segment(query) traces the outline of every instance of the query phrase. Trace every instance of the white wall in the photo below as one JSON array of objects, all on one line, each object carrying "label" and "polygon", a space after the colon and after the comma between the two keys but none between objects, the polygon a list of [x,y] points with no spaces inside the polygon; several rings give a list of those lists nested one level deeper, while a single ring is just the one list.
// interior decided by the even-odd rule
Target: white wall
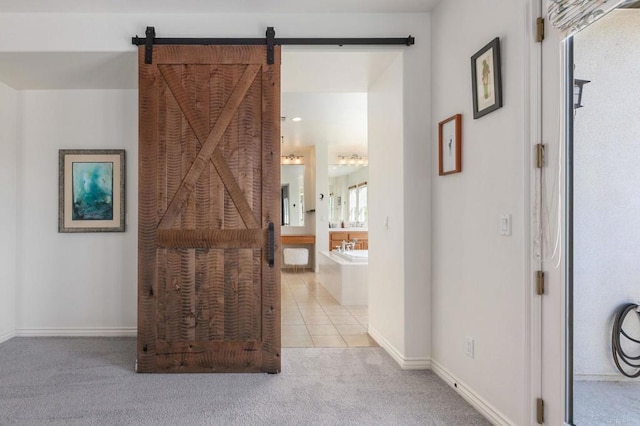
[{"label": "white wall", "polygon": [[315,214],[310,215],[314,218],[316,240],[315,251],[315,271],[318,272],[321,257],[320,252],[325,251],[329,244],[329,222],[330,218],[329,199],[329,184],[328,169],[329,161],[327,145],[316,145],[314,152],[315,169],[314,190],[315,197],[313,201],[316,210]]},{"label": "white wall", "polygon": [[[406,251],[408,262],[383,285],[400,289],[393,294],[404,299],[393,306],[391,315],[398,318],[400,326],[389,339],[400,342],[397,346],[405,358],[423,362],[429,358],[429,231],[430,218],[429,197],[429,153],[426,142],[430,133],[429,71],[430,67],[430,16],[424,13],[374,14],[337,14],[24,14],[0,14],[0,52],[115,52],[132,51],[131,36],[143,35],[146,25],[155,25],[157,36],[263,37],[267,26],[275,26],[277,37],[416,37],[416,45],[409,47],[381,47],[376,49],[402,50],[402,94],[404,98],[393,116],[402,112],[403,139],[393,138],[394,152],[404,155],[393,167],[392,173],[402,170],[404,180],[409,180],[422,188],[408,199],[401,194],[402,205],[390,205],[379,213],[378,233],[383,234],[383,216],[390,216],[389,233],[393,233],[394,256]],[[50,133],[43,129],[38,136],[30,132],[20,160],[36,153],[47,158],[42,170],[25,172],[24,182],[28,193],[21,198],[21,207],[47,206],[47,212],[35,212],[20,221],[21,240],[19,267],[21,282],[27,285],[19,294],[20,309],[27,308],[19,317],[19,327],[53,327],[114,326],[107,312],[121,309],[120,325],[132,324],[127,305],[135,303],[135,294],[114,296],[110,282],[102,282],[91,289],[96,293],[106,292],[114,298],[103,297],[99,312],[74,308],[94,296],[87,288],[87,294],[65,292],[65,286],[76,287],[81,280],[69,276],[64,270],[68,265],[57,263],[61,255],[76,238],[117,247],[122,236],[105,235],[74,237],[46,234],[48,253],[37,245],[42,232],[53,229],[57,212],[49,210],[55,203],[56,192],[39,195],[44,199],[35,199],[35,180],[41,175],[49,176],[56,169],[55,154],[58,147],[46,144],[74,144],[78,146],[119,144],[118,140],[99,141],[79,129],[72,132],[44,117],[55,134],[66,134],[66,140],[52,142]],[[315,225],[318,247],[328,246],[328,171],[317,166],[315,195],[325,194],[325,201],[316,203]],[[31,125],[39,117],[31,95],[27,95],[26,117]],[[65,297],[72,300],[73,311],[68,313],[55,302]],[[70,119],[61,103],[53,116],[62,122]],[[85,266],[82,277],[95,279],[96,267]],[[316,152],[317,164],[327,164],[327,152]],[[122,263],[123,282],[134,275],[127,270],[129,263]],[[369,322],[382,325],[386,317],[377,318],[375,308]],[[98,275],[108,280],[114,272],[106,266]],[[104,102],[97,110],[98,116],[115,106]],[[404,220],[411,221],[411,228],[404,230]],[[44,314],[51,310],[56,311],[52,317]],[[84,125],[75,117],[73,124]],[[136,260],[132,253],[126,262]],[[136,109],[134,102],[125,108]],[[137,200],[131,199],[129,205],[134,206]],[[53,306],[43,306],[45,299]],[[31,224],[28,219],[40,221]]]},{"label": "white wall", "polygon": [[[369,333],[384,347],[393,354],[401,366],[407,362],[405,324],[405,250],[404,243],[405,221],[403,213],[405,193],[402,189],[405,183],[403,173],[403,107],[402,103],[403,71],[402,55],[398,55],[385,72],[370,86],[368,94],[369,215],[369,265],[368,269],[369,321]],[[384,226],[387,219],[389,227]]]},{"label": "white wall", "polygon": [[[528,368],[526,364],[525,341],[525,223],[530,215],[524,208],[528,184],[525,178],[524,150],[527,143],[524,132],[525,58],[523,22],[526,2],[507,0],[450,0],[439,3],[432,15],[433,34],[432,47],[432,130],[430,134],[432,190],[432,300],[433,314],[432,338],[434,370],[458,385],[458,391],[478,396],[485,411],[491,411],[496,422],[521,425],[528,424],[529,403],[525,404],[528,385]],[[477,120],[473,120],[470,57],[496,36],[501,38],[503,107]],[[462,113],[462,173],[438,177],[438,123],[457,113]],[[498,235],[499,216],[503,213],[512,214],[512,237]],[[475,355],[473,359],[465,355],[465,339],[468,335],[475,340]]]},{"label": "white wall", "polygon": [[621,377],[612,360],[610,348],[610,334],[615,311],[623,303],[640,301],[640,263],[636,260],[640,249],[640,191],[640,169],[637,164],[640,154],[640,125],[636,116],[640,108],[640,53],[640,11],[632,9],[615,11],[577,35],[574,40],[575,77],[592,81],[584,87],[583,102],[584,107],[576,111],[574,125],[574,316],[574,369],[577,379],[587,376]]},{"label": "white wall", "polygon": [[[20,91],[21,137],[18,156],[20,189],[18,197],[18,253],[17,334],[121,334],[133,331],[136,325],[137,265],[137,90],[63,90],[59,91]],[[126,149],[126,206],[128,221],[125,233],[90,233],[66,234],[57,232],[58,202],[58,149]]]},{"label": "white wall", "polygon": [[16,311],[15,306],[16,276],[16,243],[17,183],[17,116],[16,111],[18,107],[17,92],[9,87],[0,83],[0,149],[2,153],[0,157],[0,206],[0,222],[5,227],[0,240],[0,342],[12,337],[15,330]]}]

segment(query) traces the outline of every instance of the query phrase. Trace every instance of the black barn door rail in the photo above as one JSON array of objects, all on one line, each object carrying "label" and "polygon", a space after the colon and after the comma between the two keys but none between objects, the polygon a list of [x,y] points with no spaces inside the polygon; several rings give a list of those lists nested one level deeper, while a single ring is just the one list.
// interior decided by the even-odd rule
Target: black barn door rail
[{"label": "black barn door rail", "polygon": [[350,45],[401,45],[410,46],[415,44],[415,38],[411,36],[403,38],[279,38],[275,39],[275,32],[274,27],[267,27],[266,38],[155,38],[155,27],[147,27],[144,38],[136,36],[132,38],[132,44],[138,46],[145,45],[145,64],[151,64],[153,57],[153,45],[267,45],[267,60],[268,64],[273,64],[274,60],[273,46],[277,45],[335,45],[339,46]]}]

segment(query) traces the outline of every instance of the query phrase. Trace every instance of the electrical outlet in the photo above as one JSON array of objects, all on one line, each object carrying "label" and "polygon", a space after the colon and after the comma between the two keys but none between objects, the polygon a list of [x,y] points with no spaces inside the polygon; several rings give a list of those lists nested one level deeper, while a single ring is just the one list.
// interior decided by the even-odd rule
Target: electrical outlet
[{"label": "electrical outlet", "polygon": [[468,337],[465,337],[465,353],[468,357],[473,358],[474,358],[474,339],[471,337],[466,336]]}]

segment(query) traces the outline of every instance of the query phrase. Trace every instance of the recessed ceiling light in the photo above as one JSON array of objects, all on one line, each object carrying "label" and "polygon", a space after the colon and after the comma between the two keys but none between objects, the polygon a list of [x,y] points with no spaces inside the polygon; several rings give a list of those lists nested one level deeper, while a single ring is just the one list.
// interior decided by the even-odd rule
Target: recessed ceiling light
[{"label": "recessed ceiling light", "polygon": [[302,121],[302,118],[300,117],[295,117],[291,119],[293,120],[291,121],[297,122]]}]

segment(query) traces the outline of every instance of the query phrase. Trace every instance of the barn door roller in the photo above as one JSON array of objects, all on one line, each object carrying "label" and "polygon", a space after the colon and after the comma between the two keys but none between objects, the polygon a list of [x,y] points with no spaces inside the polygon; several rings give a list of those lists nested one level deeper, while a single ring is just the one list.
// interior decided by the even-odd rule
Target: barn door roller
[{"label": "barn door roller", "polygon": [[155,27],[147,27],[145,33],[145,38],[141,38],[137,36],[132,37],[132,44],[137,46],[145,45],[145,64],[152,64],[153,45],[267,45],[267,64],[273,64],[274,60],[274,45],[336,45],[340,46],[349,45],[401,45],[410,46],[415,44],[415,38],[411,36],[403,38],[280,38],[276,39],[274,27],[267,27],[266,38],[155,38]]}]

